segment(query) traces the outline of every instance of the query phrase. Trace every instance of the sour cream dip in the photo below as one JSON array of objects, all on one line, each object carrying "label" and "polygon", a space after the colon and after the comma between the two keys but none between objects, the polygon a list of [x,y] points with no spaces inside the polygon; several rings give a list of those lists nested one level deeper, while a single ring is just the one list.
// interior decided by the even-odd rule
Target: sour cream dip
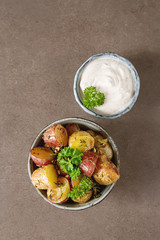
[{"label": "sour cream dip", "polygon": [[112,56],[106,56],[102,56],[91,61],[87,64],[82,73],[80,79],[80,89],[82,97],[83,99],[84,95],[84,91],[86,87],[94,86],[98,89],[96,90],[104,93],[105,97],[105,101],[103,105],[93,108],[94,112],[101,114],[111,115],[116,114],[122,111],[128,107],[134,95],[135,91],[135,86],[133,77],[131,72],[128,66],[121,60]]}]

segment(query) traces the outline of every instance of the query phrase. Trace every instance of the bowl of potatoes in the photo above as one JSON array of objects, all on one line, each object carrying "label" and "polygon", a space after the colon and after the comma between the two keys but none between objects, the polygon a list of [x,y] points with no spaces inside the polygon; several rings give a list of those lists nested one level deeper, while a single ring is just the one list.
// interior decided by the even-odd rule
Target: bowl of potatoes
[{"label": "bowl of potatoes", "polygon": [[65,118],[52,123],[43,129],[36,137],[30,149],[28,159],[28,173],[31,181],[38,194],[48,203],[58,208],[68,210],[81,210],[95,205],[102,201],[110,192],[120,177],[120,160],[117,147],[110,135],[99,125],[91,121],[79,118]]}]

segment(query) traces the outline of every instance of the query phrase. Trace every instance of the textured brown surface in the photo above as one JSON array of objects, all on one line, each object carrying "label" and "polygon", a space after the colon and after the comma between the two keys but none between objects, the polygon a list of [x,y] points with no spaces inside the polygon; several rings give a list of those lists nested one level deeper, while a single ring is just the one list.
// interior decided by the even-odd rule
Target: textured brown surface
[{"label": "textured brown surface", "polygon": [[[46,0],[0,0],[0,99],[1,108],[0,117],[1,146],[0,191],[0,240],[28,240],[32,239],[43,240],[78,240],[82,239],[91,240],[103,239],[118,240],[141,240],[160,239],[160,230],[159,226],[160,220],[160,159],[159,135],[160,107],[159,97],[160,83],[160,34],[159,30],[160,12],[160,5],[158,0],[130,1],[99,0],[95,1],[89,0],[85,1],[71,0],[58,1]],[[97,206],[78,212],[72,212],[57,209],[45,202],[37,193],[30,182],[27,171],[27,159],[30,146],[35,137],[40,130],[50,123],[61,118],[77,116],[92,120],[104,127],[113,138],[118,146],[121,158],[121,178],[109,196]],[[133,62],[141,78],[141,88],[138,100],[132,111],[119,119],[111,120],[97,119],[88,115],[82,111],[75,101],[72,89],[75,72],[85,59],[94,54],[107,51],[116,52]]]}]

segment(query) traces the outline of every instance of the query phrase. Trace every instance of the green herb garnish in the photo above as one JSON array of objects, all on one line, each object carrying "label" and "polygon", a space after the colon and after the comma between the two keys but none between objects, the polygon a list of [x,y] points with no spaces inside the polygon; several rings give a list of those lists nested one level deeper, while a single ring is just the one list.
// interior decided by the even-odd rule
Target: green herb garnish
[{"label": "green herb garnish", "polygon": [[77,198],[82,197],[87,194],[88,191],[92,189],[92,184],[93,184],[92,180],[85,176],[81,179],[81,180],[78,186],[77,187],[73,187],[69,193],[68,192],[68,197],[70,197],[72,199],[79,199]]},{"label": "green herb garnish", "polygon": [[70,149],[69,147],[65,147],[65,148],[61,150],[58,154],[58,155],[57,159],[61,169],[63,171],[66,173],[68,173],[72,179],[77,179],[81,172],[80,168],[77,166],[81,163],[81,159],[83,155],[79,150],[75,148],[76,149]]},{"label": "green herb garnish", "polygon": [[81,171],[79,167],[74,167],[73,169],[69,174],[72,179],[77,179],[78,177],[81,173]]},{"label": "green herb garnish", "polygon": [[55,181],[55,183],[57,186],[62,187],[63,185],[63,184],[58,182],[56,183]]},{"label": "green herb garnish", "polygon": [[97,91],[96,87],[92,86],[89,87],[84,90],[85,97],[83,99],[83,105],[88,108],[91,109],[91,108],[99,106],[104,104],[105,97],[104,93],[102,93],[98,91]]},{"label": "green herb garnish", "polygon": [[52,199],[52,195],[50,193],[49,197],[51,201]]}]

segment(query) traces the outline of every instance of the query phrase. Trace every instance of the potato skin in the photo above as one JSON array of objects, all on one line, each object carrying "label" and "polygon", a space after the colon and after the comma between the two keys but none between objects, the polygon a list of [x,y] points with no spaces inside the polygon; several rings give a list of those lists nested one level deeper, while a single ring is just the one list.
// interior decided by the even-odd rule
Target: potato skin
[{"label": "potato skin", "polygon": [[43,135],[43,139],[45,143],[46,144],[51,147],[62,147],[67,145],[68,141],[68,136],[67,131],[61,124],[57,124],[53,126],[46,130]]},{"label": "potato skin", "polygon": [[95,147],[99,149],[100,148],[105,146],[105,145],[108,141],[107,137],[105,140],[102,135],[97,135],[95,136],[94,137],[95,143]]},{"label": "potato skin", "polygon": [[96,165],[98,158],[98,154],[92,151],[87,151],[89,152],[85,152],[83,155],[81,164],[79,166],[81,170],[82,173],[89,177],[91,177],[93,175]]},{"label": "potato skin", "polygon": [[[91,190],[89,191],[83,196],[76,199],[71,199],[75,202],[80,203],[84,203],[88,201],[92,196],[92,192],[94,191]],[[71,181],[71,186],[73,187],[77,187],[79,184],[83,176],[84,175],[80,175],[78,178],[78,179],[73,180],[72,178]]]},{"label": "potato skin", "polygon": [[80,150],[78,151],[85,152],[93,148],[94,146],[94,139],[88,132],[84,131],[77,131],[73,133],[69,138],[69,147],[72,148],[76,148]]},{"label": "potato skin", "polygon": [[110,143],[109,143],[107,138],[105,139],[100,135],[98,135],[94,137],[95,142],[95,146],[97,149],[99,154],[104,155],[102,154],[106,155],[107,159],[111,160],[113,156],[113,151],[111,146]]},{"label": "potato skin", "polygon": [[66,131],[67,129],[68,136],[72,135],[73,133],[80,130],[80,128],[78,124],[72,123],[71,124],[67,124],[66,127]]},{"label": "potato skin", "polygon": [[[31,179],[32,183],[34,186],[35,187],[39,189],[45,189],[57,187],[56,186],[54,183],[55,182],[57,182],[57,174],[55,169],[53,165],[51,164],[48,165],[40,168],[37,168],[32,174]],[[53,180],[52,182],[50,181]]]},{"label": "potato skin", "polygon": [[99,159],[97,163],[95,171],[93,175],[93,177],[95,180],[97,182],[102,185],[109,185],[116,182],[120,177],[120,175],[117,168],[114,163],[108,160],[107,159],[105,155],[102,155]]},{"label": "potato skin", "polygon": [[71,199],[75,202],[80,203],[84,203],[88,201],[89,201],[89,200],[92,196],[92,190],[91,190],[88,192],[83,196],[76,199]]},{"label": "potato skin", "polygon": [[47,188],[52,187],[50,183],[49,183],[47,178],[46,176],[46,172],[44,168],[37,168],[32,174],[31,179],[32,183],[34,186],[35,187],[39,189],[49,189]]},{"label": "potato skin", "polygon": [[79,185],[80,181],[79,179],[73,179],[75,180],[71,179],[71,187],[74,188],[72,187],[77,187]]},{"label": "potato skin", "polygon": [[58,177],[58,181],[57,182],[63,185],[61,186],[57,186],[57,188],[52,189],[48,189],[47,192],[47,197],[49,201],[56,204],[60,204],[67,201],[68,199],[68,194],[70,190],[70,184],[68,179],[64,177]]},{"label": "potato skin", "polygon": [[33,148],[30,152],[30,155],[34,163],[39,166],[43,166],[47,165],[51,163],[53,159],[52,155],[53,153],[51,149],[46,147],[37,147]]},{"label": "potato skin", "polygon": [[99,148],[98,152],[101,154],[105,154],[108,159],[111,160],[113,156],[113,151],[109,143],[105,143],[107,144],[102,148]]},{"label": "potato skin", "polygon": [[85,132],[87,132],[93,137],[94,137],[98,134],[92,130],[88,130]]}]

